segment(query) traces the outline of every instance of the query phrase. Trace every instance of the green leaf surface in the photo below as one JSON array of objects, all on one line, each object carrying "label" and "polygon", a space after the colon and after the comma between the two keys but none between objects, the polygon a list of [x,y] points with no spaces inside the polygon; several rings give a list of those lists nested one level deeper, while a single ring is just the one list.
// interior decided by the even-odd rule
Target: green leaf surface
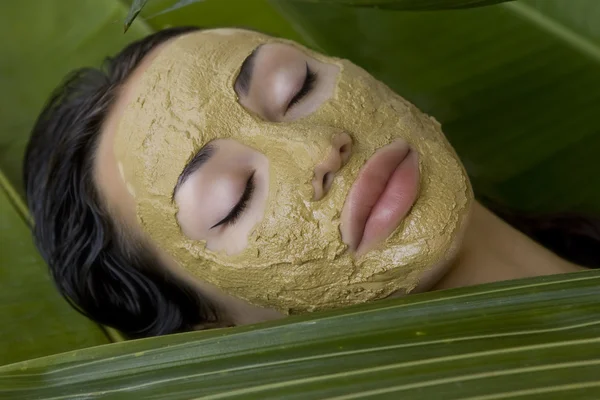
[{"label": "green leaf surface", "polygon": [[147,18],[151,18],[180,9],[181,8],[189,6],[195,3],[199,3],[205,0],[179,0],[174,4]]},{"label": "green leaf surface", "polygon": [[18,192],[23,195],[22,174],[22,159],[25,147],[35,120],[51,93],[71,70],[86,66],[99,67],[105,57],[118,51],[128,43],[150,32],[149,28],[141,22],[135,23],[125,35],[122,31],[122,22],[126,14],[126,8],[120,1],[44,0],[20,0],[16,1],[0,1],[0,36],[7,39],[0,41],[0,142],[0,168]]},{"label": "green leaf surface", "polygon": [[[373,7],[385,9],[412,11],[419,10],[438,10],[467,8],[487,6],[513,0],[288,0],[291,1],[317,3],[326,3],[349,6],[362,7]],[[175,4],[168,6],[161,5],[154,14],[145,14],[150,18],[161,15],[205,0],[179,0]],[[146,5],[149,0],[133,0],[131,4],[130,9],[125,21],[125,30],[127,30],[132,21],[137,17]],[[234,2],[229,1],[229,6],[235,7]],[[247,0],[246,3],[252,3]],[[227,0],[220,0],[223,2]]]},{"label": "green leaf surface", "polygon": [[463,399],[511,399],[519,396],[530,399],[592,399],[600,397],[600,302],[600,270],[566,275],[499,283],[472,288],[425,294],[299,317],[253,327],[215,330],[119,343],[0,367],[0,397],[4,399],[91,399],[95,398],[128,399],[352,399],[356,398]]},{"label": "green leaf surface", "polygon": [[135,19],[141,11],[148,1],[149,0],[133,0],[133,2],[125,19],[124,24],[124,31],[126,32],[129,28]]},{"label": "green leaf surface", "polygon": [[338,5],[272,0],[274,4],[303,35],[304,41],[327,53],[349,59],[362,66],[442,123],[444,130],[467,168],[478,195],[514,209],[526,211],[574,211],[600,213],[600,185],[596,184],[600,170],[600,59],[600,3],[596,0],[522,0],[473,9],[430,12],[401,12],[368,8],[355,8]]},{"label": "green leaf surface", "polygon": [[[191,0],[191,4],[184,7],[174,7],[182,1],[164,0],[155,0],[148,3],[141,13],[147,24],[156,30],[162,29],[172,26],[178,26],[193,25],[208,28],[233,27],[255,29],[275,36],[279,36],[298,41],[302,41],[302,39],[285,19],[269,4],[268,0]],[[165,10],[169,10],[168,14]]]},{"label": "green leaf surface", "polygon": [[326,4],[359,7],[371,7],[391,10],[414,11],[455,9],[479,7],[492,5],[513,0],[286,0],[289,1]]},{"label": "green leaf surface", "polygon": [[47,268],[33,245],[28,227],[22,217],[19,207],[20,199],[7,185],[7,180],[0,171],[0,365],[7,364],[81,348],[108,343],[108,339],[101,328],[78,313],[69,306],[56,290],[48,275]]}]

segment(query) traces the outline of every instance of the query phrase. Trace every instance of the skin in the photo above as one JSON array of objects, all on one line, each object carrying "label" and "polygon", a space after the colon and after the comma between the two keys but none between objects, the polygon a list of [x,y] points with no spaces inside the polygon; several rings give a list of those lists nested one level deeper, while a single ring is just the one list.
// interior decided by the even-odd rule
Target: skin
[{"label": "skin", "polygon": [[[241,254],[247,249],[249,237],[264,218],[269,198],[269,157],[251,146],[229,137],[210,141],[213,149],[211,158],[178,188],[174,197],[177,208],[177,222],[182,234],[191,240],[204,242],[208,251],[230,255]],[[560,259],[508,226],[476,203],[470,217],[455,235],[443,261],[419,274],[418,284],[412,291],[428,290],[433,284],[438,289],[544,274],[575,271],[580,268]],[[126,107],[136,101],[140,82],[154,61],[172,42],[168,42],[151,51],[121,90],[120,95],[104,126],[96,159],[96,181],[113,215],[121,221],[126,231],[152,244],[164,265],[181,279],[190,283],[220,307],[226,317],[223,323],[239,325],[281,317],[286,313],[275,307],[254,304],[199,278],[156,242],[141,225],[132,183],[124,179],[123,167],[115,153],[115,140]],[[333,94],[339,70],[337,65],[313,57],[287,43],[267,43],[256,54],[251,84],[247,92],[234,87],[240,103],[246,110],[267,121],[292,122],[314,114]],[[327,196],[333,179],[351,158],[353,141],[350,135],[342,131],[332,135],[329,144],[321,153],[318,161],[313,164],[311,184],[313,201],[318,201]],[[389,221],[384,221],[372,228],[377,232],[367,243],[360,242],[353,219],[342,219],[339,234],[355,258],[368,253],[382,244],[392,232],[381,229]],[[256,181],[252,201],[234,226],[215,226],[228,215],[243,193],[250,173]],[[289,107],[289,100],[301,87],[306,74],[306,63],[319,77],[312,91],[293,107]],[[345,201],[341,216],[351,214],[352,202]],[[386,163],[372,169],[372,179],[377,179],[377,171],[386,168]],[[398,152],[403,149],[387,147],[378,151]],[[410,290],[396,290],[392,296],[402,295]],[[416,154],[413,161],[417,167],[419,160]],[[414,175],[407,173],[406,180]],[[531,270],[534,265],[543,267]]]},{"label": "skin", "polygon": [[547,275],[576,272],[585,270],[585,268],[564,260],[534,241],[499,218],[479,203],[475,203],[457,259],[453,262],[451,267],[432,289],[437,290],[501,281]]}]

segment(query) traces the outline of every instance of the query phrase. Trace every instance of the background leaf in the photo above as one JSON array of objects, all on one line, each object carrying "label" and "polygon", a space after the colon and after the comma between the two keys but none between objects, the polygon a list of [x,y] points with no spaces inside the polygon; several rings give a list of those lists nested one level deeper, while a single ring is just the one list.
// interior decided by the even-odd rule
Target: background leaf
[{"label": "background leaf", "polygon": [[437,10],[468,8],[487,6],[509,1],[513,0],[288,0],[288,1],[316,3],[360,7],[371,7],[384,9],[410,11]]},{"label": "background leaf", "polygon": [[132,23],[141,11],[148,1],[149,0],[133,0],[133,2],[129,11],[125,19],[124,26],[124,31],[126,32],[129,28]]},{"label": "background leaf", "polygon": [[255,29],[273,35],[287,38],[298,41],[303,41],[302,37],[294,30],[289,22],[275,10],[268,0],[210,0],[194,1],[189,5],[181,8],[177,8],[167,13],[162,12],[174,6],[179,2],[172,0],[153,0],[146,5],[141,14],[146,23],[155,30],[159,30],[172,26],[184,26],[191,25],[206,28],[234,27]]},{"label": "background leaf", "polygon": [[600,366],[600,270],[417,295],[324,313],[318,313],[253,327],[215,330],[126,342],[0,367],[0,396],[3,400],[22,399],[92,399],[101,397],[131,399],[329,399],[378,398],[439,399],[501,399],[523,398],[534,399],[596,399],[600,393],[598,370]]},{"label": "background leaf", "polygon": [[4,176],[0,170],[0,332],[0,365],[106,343],[110,342],[102,329],[91,321],[83,317],[68,305],[51,283],[44,262],[38,254],[30,238],[29,227],[14,206],[21,202],[16,193],[12,192]]},{"label": "background leaf", "polygon": [[195,3],[199,3],[205,0],[180,0],[173,4],[174,5],[168,7],[153,15],[146,17],[149,19],[154,17],[160,15],[174,11],[181,8],[189,6]]},{"label": "background leaf", "polygon": [[125,35],[122,31],[122,22],[127,12],[126,6],[118,1],[44,0],[0,1],[0,36],[7,38],[15,36],[15,40],[0,41],[0,108],[0,169],[19,194],[23,195],[22,174],[22,160],[25,147],[35,120],[51,93],[71,70],[87,66],[99,67],[104,59],[122,49],[126,44],[151,32],[150,28],[141,21],[135,22]]}]

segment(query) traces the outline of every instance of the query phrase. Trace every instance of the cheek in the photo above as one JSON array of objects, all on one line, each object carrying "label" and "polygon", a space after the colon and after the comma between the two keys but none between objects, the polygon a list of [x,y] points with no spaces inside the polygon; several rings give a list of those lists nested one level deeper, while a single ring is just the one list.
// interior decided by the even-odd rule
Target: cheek
[{"label": "cheek", "polygon": [[347,247],[342,243],[339,231],[339,208],[328,203],[315,203],[305,199],[297,185],[287,184],[281,185],[271,193],[264,218],[251,237],[248,249],[256,255],[256,264],[266,266],[286,263],[293,265],[299,265],[310,261],[333,259]]},{"label": "cheek", "polygon": [[[272,131],[268,141],[269,148],[258,143],[253,147],[260,149],[269,161],[268,190],[264,191],[264,216],[250,236],[248,245],[250,254],[258,254],[256,262],[264,265],[271,264],[275,261],[296,264],[313,259],[330,259],[344,249],[339,230],[339,216],[350,180],[340,180],[338,188],[334,187],[326,198],[318,202],[313,201],[314,190],[312,183],[315,168],[326,156],[331,147],[331,138],[340,133],[338,129],[321,125],[303,124],[299,123],[285,126],[279,125],[277,130]],[[301,141],[296,138],[306,138]]]},{"label": "cheek", "polygon": [[184,235],[192,239],[199,240],[204,237],[206,233],[196,221],[200,221],[202,216],[199,212],[198,208],[194,206],[195,202],[196,194],[191,184],[181,186],[174,199],[177,208],[176,221]]}]

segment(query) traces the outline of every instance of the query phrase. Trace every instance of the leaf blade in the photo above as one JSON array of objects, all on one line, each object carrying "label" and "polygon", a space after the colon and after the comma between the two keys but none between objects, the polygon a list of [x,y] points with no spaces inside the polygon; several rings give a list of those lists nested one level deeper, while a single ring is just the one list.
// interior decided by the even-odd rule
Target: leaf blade
[{"label": "leaf blade", "polygon": [[404,11],[425,11],[444,10],[461,9],[490,6],[514,0],[291,0],[295,2],[299,2],[327,4],[357,7],[370,7],[384,9]]},{"label": "leaf blade", "polygon": [[124,32],[128,32],[127,31],[133,22],[142,10],[148,1],[149,0],[133,0],[132,4],[126,17],[124,23]]},{"label": "leaf blade", "polygon": [[[328,312],[291,318],[258,326],[190,333],[121,343],[0,367],[0,393],[5,398],[73,398],[85,395],[127,395],[137,399],[160,397],[169,400],[193,398],[231,399],[310,398],[352,398],[353,393],[403,395],[413,398],[431,398],[442,391],[449,398],[497,395],[545,387],[573,385],[562,389],[553,389],[562,396],[585,390],[597,390],[597,366],[600,362],[600,306],[597,301],[600,285],[600,270],[524,280],[412,296]],[[528,375],[531,379],[514,379]]]},{"label": "leaf blade", "polygon": [[147,19],[151,19],[158,16],[163,15],[168,13],[182,8],[193,4],[202,2],[205,0],[179,0],[179,1],[171,6],[164,9],[145,18]]}]

